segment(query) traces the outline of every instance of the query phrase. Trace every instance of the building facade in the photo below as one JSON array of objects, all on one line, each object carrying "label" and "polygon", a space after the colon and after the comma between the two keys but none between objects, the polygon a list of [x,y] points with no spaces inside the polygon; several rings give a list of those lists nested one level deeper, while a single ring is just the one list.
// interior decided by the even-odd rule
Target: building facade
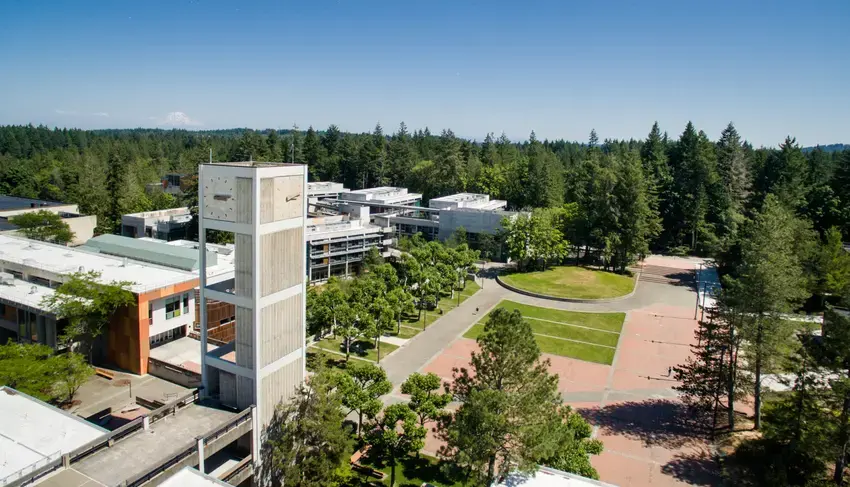
[{"label": "building facade", "polygon": [[369,223],[369,208],[355,208],[358,213],[308,219],[306,231],[307,249],[309,253],[308,274],[311,283],[323,283],[332,276],[345,277],[357,274],[367,253],[373,248],[378,250],[383,256],[387,256],[387,247],[392,243],[391,229]]},{"label": "building facade", "polygon": [[[119,251],[120,245],[103,252],[93,247],[70,248],[0,234],[0,339],[45,344],[55,348],[62,347],[57,338],[63,333],[64,320],[54,314],[44,302],[72,273],[94,271],[99,273],[101,282],[128,282],[127,288],[134,295],[134,305],[118,311],[113,317],[97,350],[96,358],[137,374],[147,373],[150,348],[186,335],[196,321],[194,289],[199,285],[199,267],[185,262],[189,256],[184,253],[171,254],[177,247],[162,243],[158,249],[150,249],[150,243],[131,239],[124,240],[146,245],[143,251],[146,261],[135,260],[127,257],[140,255],[137,249]],[[203,274],[212,282],[233,277],[232,261],[211,262]],[[162,264],[154,263],[157,253],[162,253]],[[196,252],[190,252],[196,261],[200,260]],[[184,263],[176,266],[175,259]],[[123,238],[111,235],[112,240]]]},{"label": "building facade", "polygon": [[123,215],[121,225],[121,235],[132,238],[154,238],[159,240],[170,241],[185,239],[192,220],[189,209],[185,207]]},{"label": "building facade", "polygon": [[[204,164],[199,167],[199,224],[200,246],[205,245],[207,229],[233,233],[235,243],[235,275],[233,280],[210,284],[202,273],[200,293],[201,353],[204,393],[218,398],[221,403],[241,409],[256,404],[259,426],[254,429],[254,453],[259,452],[264,427],[270,422],[277,404],[288,398],[305,377],[306,264],[305,231],[307,208],[307,169],[302,165],[243,162]],[[209,298],[236,306],[236,333],[233,341],[207,353],[208,336],[206,302]]]},{"label": "building facade", "polygon": [[58,214],[64,222],[74,234],[74,238],[69,244],[73,246],[81,245],[91,238],[97,225],[97,217],[93,215],[81,215],[78,205],[56,202],[0,195],[0,233],[12,235],[16,235],[18,227],[8,221],[11,217],[43,210]]}]

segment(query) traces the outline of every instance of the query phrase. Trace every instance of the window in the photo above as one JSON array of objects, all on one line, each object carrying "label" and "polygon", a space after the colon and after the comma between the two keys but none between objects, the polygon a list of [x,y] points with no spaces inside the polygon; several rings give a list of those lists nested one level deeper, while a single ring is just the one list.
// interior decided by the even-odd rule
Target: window
[{"label": "window", "polygon": [[153,306],[152,302],[149,302],[148,305],[148,312],[149,326],[152,325],[153,311]]},{"label": "window", "polygon": [[189,312],[189,294],[184,292],[183,297],[183,312],[184,314]]},{"label": "window", "polygon": [[167,297],[165,310],[166,312],[166,320],[181,316],[180,299],[182,298],[179,296],[172,297],[168,298]]}]

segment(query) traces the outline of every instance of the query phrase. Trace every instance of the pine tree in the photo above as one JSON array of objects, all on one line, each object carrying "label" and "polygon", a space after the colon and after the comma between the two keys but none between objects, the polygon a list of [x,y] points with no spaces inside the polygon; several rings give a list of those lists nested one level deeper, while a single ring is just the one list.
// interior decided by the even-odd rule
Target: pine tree
[{"label": "pine tree", "polygon": [[749,192],[749,179],[746,161],[740,137],[731,121],[721,134],[721,137],[717,144],[717,162],[718,172],[731,207],[735,211],[740,211]]},{"label": "pine tree", "polygon": [[789,209],[783,206],[775,196],[769,194],[761,209],[744,231],[741,254],[742,261],[737,271],[738,278],[728,279],[725,285],[734,295],[733,301],[743,317],[740,329],[744,339],[743,349],[747,358],[746,364],[754,376],[755,429],[761,426],[761,381],[763,374],[769,373],[777,366],[778,348],[784,337],[788,337],[787,323],[781,315],[792,310],[808,297],[806,278],[803,273],[800,248],[811,238],[811,234]]},{"label": "pine tree", "polygon": [[311,171],[316,170],[320,167],[322,156],[322,146],[316,131],[315,131],[311,125],[308,129],[304,141],[304,147],[303,151],[304,162],[309,165]]},{"label": "pine tree", "polygon": [[473,353],[470,361],[471,369],[454,370],[451,392],[462,404],[454,415],[442,421],[439,432],[446,443],[440,453],[477,475],[484,485],[490,485],[498,474],[505,474],[515,470],[533,471],[539,462],[555,456],[558,448],[563,446],[564,411],[560,394],[557,388],[557,376],[548,374],[549,360],[540,360],[541,353],[529,325],[518,312],[497,308],[490,315],[483,332],[477,339],[481,351]]},{"label": "pine tree", "polygon": [[330,487],[341,485],[348,475],[348,456],[353,442],[343,424],[345,418],[339,392],[335,390],[332,375],[327,369],[320,369],[310,377],[309,384],[302,384],[296,392],[295,397],[285,404],[278,405],[271,423],[266,431],[267,437],[262,446],[263,467],[258,475],[268,484],[304,487]]},{"label": "pine tree", "polygon": [[404,186],[410,175],[415,163],[415,157],[410,136],[404,122],[401,122],[397,131],[393,136],[388,147],[388,157],[390,162],[389,183],[395,186]]}]

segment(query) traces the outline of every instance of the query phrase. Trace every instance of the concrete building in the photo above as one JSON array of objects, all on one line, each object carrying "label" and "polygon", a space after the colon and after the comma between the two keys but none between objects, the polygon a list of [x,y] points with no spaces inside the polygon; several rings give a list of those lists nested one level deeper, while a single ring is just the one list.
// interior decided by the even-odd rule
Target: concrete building
[{"label": "concrete building", "polygon": [[167,241],[186,239],[188,229],[191,224],[192,217],[187,207],[169,209],[123,215],[121,225],[121,235],[133,238],[147,237]]},{"label": "concrete building", "polygon": [[514,216],[515,212],[504,211],[508,203],[503,200],[492,200],[486,194],[460,193],[429,200],[428,208],[408,207],[397,207],[391,208],[383,213],[373,214],[372,221],[380,226],[390,226],[396,236],[410,236],[420,233],[428,240],[446,240],[460,227],[465,228],[470,246],[476,247],[481,234],[495,234],[502,230],[502,220]]},{"label": "concrete building", "polygon": [[[11,487],[34,485],[41,487],[93,487],[178,485],[182,486],[207,485],[195,481],[218,479],[219,485],[250,486],[253,472],[254,454],[250,447],[256,416],[253,406],[239,412],[222,408],[217,402],[200,400],[197,389],[155,409],[147,409],[137,396],[137,410],[141,415],[112,431],[107,431],[8,388],[0,388],[0,457],[6,461],[0,464],[0,485]],[[197,467],[197,472],[185,472],[185,467]]]},{"label": "concrete building", "polygon": [[330,199],[334,200],[339,198],[344,193],[348,193],[350,189],[344,188],[343,183],[329,182],[309,182],[307,185],[307,191],[309,202],[325,200]]},{"label": "concrete building", "polygon": [[330,276],[346,277],[357,273],[367,252],[374,247],[384,256],[388,256],[387,247],[392,243],[391,228],[379,226],[369,223],[369,207],[354,207],[351,214],[308,219],[306,231],[307,247],[309,252],[308,275],[311,283],[325,282]]},{"label": "concrete building", "polygon": [[489,195],[472,193],[457,193],[459,194],[450,195],[429,200],[428,206],[435,209],[448,210],[466,209],[492,211],[505,209],[507,205],[507,201],[503,200],[490,200]]},{"label": "concrete building", "polygon": [[[235,280],[211,284],[204,275],[201,280],[201,353],[204,393],[216,397],[224,404],[242,409],[256,404],[259,427],[254,428],[254,453],[259,451],[262,431],[272,418],[276,405],[289,397],[305,377],[306,262],[305,231],[307,208],[307,169],[302,165],[249,162],[202,164],[199,169],[200,245],[205,245],[207,229],[233,233],[235,242]],[[236,339],[207,353],[206,302],[209,298],[236,305]]]},{"label": "concrete building", "polygon": [[370,206],[372,214],[379,213],[383,213],[397,209],[393,207],[406,206],[413,206],[417,207],[421,205],[422,194],[416,193],[409,193],[406,188],[392,187],[378,187],[351,191],[338,199],[362,206]]},{"label": "concrete building", "polygon": [[58,214],[76,236],[69,244],[74,245],[81,245],[91,238],[97,225],[97,216],[80,214],[78,205],[56,202],[0,195],[0,233],[5,234],[16,235],[18,227],[8,221],[10,217],[43,210]]},{"label": "concrete building", "polygon": [[25,394],[5,386],[0,386],[0,485],[6,485],[49,463],[60,459],[62,455],[80,447],[106,433],[104,429]]},{"label": "concrete building", "polygon": [[44,298],[53,294],[70,273],[92,271],[99,272],[101,282],[130,282],[128,288],[135,296],[135,305],[116,313],[100,346],[96,358],[137,374],[146,374],[151,347],[186,335],[195,321],[194,290],[199,284],[199,272],[211,282],[233,279],[233,260],[211,258],[202,274],[197,251],[174,252],[182,249],[162,243],[158,244],[111,235],[98,237],[85,247],[69,248],[0,234],[0,341],[12,340],[41,343],[57,348],[57,338],[62,332],[64,321],[44,305]]}]

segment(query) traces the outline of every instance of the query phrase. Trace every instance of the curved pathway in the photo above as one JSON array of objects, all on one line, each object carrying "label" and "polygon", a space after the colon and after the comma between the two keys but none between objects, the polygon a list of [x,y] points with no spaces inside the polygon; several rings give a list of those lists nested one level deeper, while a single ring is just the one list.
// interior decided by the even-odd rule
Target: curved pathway
[{"label": "curved pathway", "polygon": [[[594,435],[605,443],[605,452],[592,460],[603,480],[622,486],[663,485],[712,485],[703,478],[696,478],[691,472],[706,473],[707,445],[680,425],[684,414],[672,388],[676,383],[668,373],[670,367],[683,363],[689,354],[696,322],[693,315],[696,303],[696,293],[691,285],[674,285],[664,279],[650,278],[638,282],[634,295],[616,302],[580,303],[556,301],[519,294],[502,287],[493,279],[495,268],[480,281],[483,289],[442,317],[381,362],[396,389],[384,399],[389,402],[406,401],[397,388],[413,372],[435,372],[446,380],[451,378],[451,366],[465,366],[476,345],[473,340],[462,338],[463,333],[503,299],[541,307],[586,312],[626,312],[626,317],[612,364],[608,366],[555,356],[547,356],[552,362],[552,371],[558,373],[563,399],[594,423]],[[692,272],[700,260],[652,256],[644,264],[686,273]],[[440,444],[430,433],[424,450],[435,452]]]}]

